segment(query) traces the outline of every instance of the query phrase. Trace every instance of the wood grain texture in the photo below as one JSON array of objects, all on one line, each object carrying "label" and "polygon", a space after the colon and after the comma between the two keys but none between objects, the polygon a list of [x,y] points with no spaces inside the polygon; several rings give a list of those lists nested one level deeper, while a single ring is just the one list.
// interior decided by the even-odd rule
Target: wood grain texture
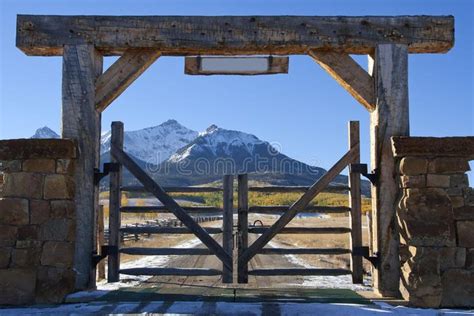
[{"label": "wood grain texture", "polygon": [[309,55],[327,72],[346,90],[360,103],[368,110],[371,112],[375,109],[374,80],[364,69],[347,54],[342,53],[310,51]]},{"label": "wood grain texture", "polygon": [[[124,213],[173,213],[164,206],[125,206],[121,207],[120,211]],[[222,208],[205,206],[192,206],[188,207],[184,206],[182,208],[188,213],[217,214],[222,214],[223,211]]]},{"label": "wood grain texture", "polygon": [[[350,215],[351,231],[351,249],[358,247],[362,247],[362,226],[361,203],[361,185],[360,174],[353,172],[350,167],[349,174],[349,184],[350,188],[349,195],[349,205],[351,209]],[[352,282],[358,284],[363,284],[363,256],[356,256],[352,254],[351,257]],[[360,148],[360,130],[358,121],[350,121],[348,125],[348,141],[349,149],[356,146]],[[353,163],[360,163],[360,149],[352,162]]]},{"label": "wood grain texture", "polygon": [[350,54],[371,54],[377,44],[403,44],[408,46],[410,53],[437,53],[446,52],[454,45],[454,18],[450,16],[278,16],[67,16],[17,15],[17,23],[16,46],[29,55],[61,55],[64,45],[88,43],[94,46],[105,55],[122,55],[126,50],[147,48],[161,51],[163,55],[229,55],[246,54],[250,55],[267,54],[281,55],[306,54],[311,50],[334,51]]},{"label": "wood grain texture", "polygon": [[[104,220],[104,209],[103,205],[99,205],[99,210],[97,214],[97,244],[99,251],[101,248],[101,246],[105,245],[105,238],[104,231],[105,233]],[[98,263],[97,268],[97,281],[105,279],[105,260],[102,260]]]},{"label": "wood grain texture", "polygon": [[[341,206],[320,206],[314,205],[316,206],[308,206],[304,208],[301,212],[308,213],[345,213],[350,212],[351,209],[349,207]],[[248,212],[251,213],[276,214],[280,214],[287,211],[291,207],[288,205],[281,205],[279,206],[250,206]]]},{"label": "wood grain texture", "polygon": [[[217,192],[223,192],[223,188],[217,187],[169,187],[165,187],[167,186],[163,187],[164,191],[168,193],[196,193]],[[133,186],[122,186],[121,190],[125,192],[140,192],[144,193],[148,192],[145,187],[139,185],[135,185]]]},{"label": "wood grain texture", "polygon": [[[254,187],[250,187],[247,189],[251,192],[255,192],[276,193],[283,193],[296,192],[303,193],[307,192],[310,188],[309,186],[258,186]],[[322,192],[335,193],[344,193],[350,190],[349,186],[337,185],[332,186],[325,187]]]},{"label": "wood grain texture", "polygon": [[95,287],[95,268],[91,263],[91,255],[96,249],[96,240],[95,227],[96,213],[98,206],[98,186],[94,185],[94,168],[99,167],[100,128],[100,115],[95,108],[95,81],[102,71],[102,57],[92,45],[86,44],[82,45],[65,45],[63,52],[62,107],[62,138],[68,138],[77,141],[78,153],[75,165],[74,176],[75,187],[76,229],[76,237],[74,267],[76,274],[76,289],[80,290]]},{"label": "wood grain texture", "polygon": [[286,268],[288,269],[280,268],[274,268],[270,269],[255,269],[249,271],[249,275],[266,276],[293,275],[291,276],[305,275],[307,276],[314,275],[331,276],[346,275],[351,273],[351,271],[346,269],[327,269],[295,268]]},{"label": "wood grain texture", "polygon": [[97,79],[96,86],[96,95],[95,99],[96,107],[99,112],[103,111],[150,66],[157,60],[160,55],[159,51],[147,49],[140,49],[136,50],[128,50]]},{"label": "wood grain texture", "polygon": [[259,254],[272,255],[278,254],[282,255],[291,254],[298,254],[303,255],[301,254],[320,255],[338,255],[351,253],[351,249],[335,248],[263,248],[258,252]]},{"label": "wood grain texture", "polygon": [[[239,174],[238,177],[238,240],[238,257],[240,258],[245,251],[248,247],[248,212],[249,208],[248,195],[248,174]],[[238,275],[238,283],[248,283],[248,261],[244,262],[239,259],[237,263]]]},{"label": "wood grain texture", "polygon": [[[277,234],[340,234],[351,233],[351,229],[348,227],[286,227],[279,230]],[[249,227],[248,230],[249,233],[260,234],[267,233],[265,232],[271,231],[271,227]]]},{"label": "wood grain texture", "polygon": [[146,247],[148,248],[134,247],[129,247],[125,248],[121,248],[120,251],[122,253],[132,255],[161,255],[165,256],[172,255],[212,255],[212,253],[209,249],[205,248],[152,248]]},{"label": "wood grain texture", "polygon": [[223,273],[220,271],[215,269],[195,268],[194,269],[190,268],[131,268],[127,269],[121,269],[119,273],[130,275],[138,275],[161,276],[170,275],[183,276],[211,276],[220,275]]},{"label": "wood grain texture", "polygon": [[391,136],[409,136],[408,74],[408,47],[404,45],[393,45],[385,44],[376,46],[375,59],[373,70],[376,83],[376,96],[377,102],[375,111],[371,113],[371,166],[378,171],[378,180],[377,185],[373,187],[372,193],[373,237],[373,251],[378,253],[380,260],[380,268],[374,271],[374,287],[384,296],[398,295],[399,283],[399,272],[400,266],[398,250],[399,244],[399,237],[395,220],[396,206],[400,191],[397,179],[396,163],[392,153]]},{"label": "wood grain texture", "polygon": [[228,254],[231,259],[228,265],[223,264],[222,275],[222,279],[223,283],[233,283],[233,262],[232,258],[233,254],[233,175],[224,175],[223,182],[223,186],[224,190],[223,195],[223,224],[222,228],[223,230],[222,243],[224,251]]}]

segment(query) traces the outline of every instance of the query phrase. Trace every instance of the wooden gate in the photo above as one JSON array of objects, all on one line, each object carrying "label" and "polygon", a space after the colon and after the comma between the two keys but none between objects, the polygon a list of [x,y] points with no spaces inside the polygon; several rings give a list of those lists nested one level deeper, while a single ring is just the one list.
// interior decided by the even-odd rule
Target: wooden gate
[{"label": "wooden gate", "polygon": [[[207,187],[183,187],[163,188],[157,183],[128,155],[123,151],[123,122],[113,122],[111,140],[111,164],[114,168],[110,167],[109,230],[108,282],[118,282],[120,274],[139,275],[170,275],[201,276],[222,275],[223,283],[233,283],[232,249],[233,245],[233,217],[232,213],[233,197],[233,176],[224,176],[223,188]],[[137,255],[215,255],[222,263],[222,270],[201,268],[160,268],[140,267],[125,269],[120,269],[120,253]],[[194,234],[208,248],[143,248],[133,247],[121,248],[120,243],[120,233],[145,234]],[[173,213],[185,227],[121,227],[121,216],[123,212],[140,213]],[[172,192],[223,192],[223,208],[209,207],[181,207],[168,193]],[[123,191],[146,192],[154,195],[164,206],[121,206],[121,196]],[[223,224],[222,228],[203,228],[187,213],[222,213]],[[121,185],[122,171],[122,166],[128,169],[133,176],[143,185],[141,186],[126,187]],[[222,233],[223,241],[221,246],[210,234]]]},{"label": "wooden gate", "polygon": [[[238,283],[248,283],[248,275],[263,276],[290,275],[337,275],[352,274],[353,283],[362,283],[363,277],[362,257],[360,251],[362,244],[360,176],[356,168],[349,168],[349,186],[330,186],[330,184],[346,167],[359,164],[360,160],[359,129],[359,122],[353,121],[349,123],[349,149],[340,160],[310,187],[277,187],[273,186],[261,187],[248,187],[248,176],[244,174],[238,176]],[[270,254],[296,254],[329,255],[351,254],[351,264],[350,269],[345,269],[271,268],[248,270],[250,260],[257,255],[268,255]],[[350,249],[336,248],[274,248],[264,247],[278,234],[331,234],[350,234]],[[351,214],[350,227],[319,227],[315,228],[299,227],[285,227],[299,212],[338,213],[345,212]],[[291,206],[249,206],[248,191],[261,192],[301,192],[305,193]],[[349,192],[349,207],[309,206],[310,202],[322,191],[337,192]],[[248,226],[248,213],[273,214],[280,214],[284,212],[274,224],[268,227]],[[248,234],[261,234],[249,247],[248,242]]]}]

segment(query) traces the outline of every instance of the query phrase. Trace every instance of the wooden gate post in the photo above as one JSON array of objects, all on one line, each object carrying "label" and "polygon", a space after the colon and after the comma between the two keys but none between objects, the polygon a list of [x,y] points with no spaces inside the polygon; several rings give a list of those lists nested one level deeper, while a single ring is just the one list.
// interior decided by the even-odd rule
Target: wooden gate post
[{"label": "wooden gate post", "polygon": [[[104,226],[104,209],[103,205],[99,205],[99,207],[97,215],[97,247],[100,249],[101,246],[105,245]],[[98,263],[97,268],[97,280],[101,280],[105,279],[105,260],[102,260]]]},{"label": "wooden gate post", "polygon": [[[119,250],[121,238],[120,237],[121,215],[120,217],[121,195],[122,166],[111,153],[111,163],[119,163],[118,171],[112,172],[110,174],[109,210],[109,246],[116,247],[116,251],[113,251],[108,257],[108,272],[107,276],[108,282],[119,282],[120,256]],[[112,122],[111,131],[111,145],[115,146],[121,150],[123,147],[124,127],[122,122]]]},{"label": "wooden gate post", "polygon": [[238,283],[248,283],[248,262],[246,261],[244,262],[240,260],[242,254],[248,247],[248,174],[239,174],[238,177],[238,263]]},{"label": "wooden gate post", "polygon": [[[233,175],[225,175],[223,179],[223,248],[229,255],[232,258],[233,250]],[[223,283],[233,283],[233,278],[232,259],[228,267],[223,263]]]},{"label": "wooden gate post", "polygon": [[74,267],[76,274],[76,283],[74,287],[78,290],[95,287],[95,269],[92,265],[91,256],[96,247],[95,226],[95,216],[98,206],[98,185],[94,185],[94,168],[99,168],[100,130],[101,132],[100,115],[95,106],[95,81],[102,72],[102,66],[103,58],[93,45],[85,44],[78,45],[64,45],[63,52],[62,107],[62,125],[61,130],[62,138],[69,138],[77,141],[78,149],[78,156],[76,161],[74,178],[75,186],[76,229]]},{"label": "wooden gate post", "polygon": [[[349,196],[349,206],[351,210],[350,216],[351,220],[351,248],[353,251],[355,247],[362,247],[361,199],[361,194],[360,173],[355,173],[350,170],[349,177],[349,185],[350,189]],[[349,149],[357,147],[357,153],[352,162],[357,164],[360,163],[360,146],[359,121],[349,121]],[[351,267],[353,283],[363,283],[363,260],[362,256],[354,256],[352,253],[351,258]]]},{"label": "wooden gate post", "polygon": [[396,44],[382,44],[376,46],[374,58],[369,57],[369,73],[371,72],[375,79],[376,109],[370,115],[371,125],[370,131],[371,137],[371,166],[378,175],[377,184],[372,187],[373,241],[373,252],[378,254],[380,259],[379,269],[374,271],[374,286],[383,296],[399,296],[399,255],[398,250],[399,244],[397,228],[395,221],[396,200],[399,194],[399,189],[396,177],[396,165],[392,154],[391,141],[391,136],[409,136],[408,70],[408,49],[406,45]]}]

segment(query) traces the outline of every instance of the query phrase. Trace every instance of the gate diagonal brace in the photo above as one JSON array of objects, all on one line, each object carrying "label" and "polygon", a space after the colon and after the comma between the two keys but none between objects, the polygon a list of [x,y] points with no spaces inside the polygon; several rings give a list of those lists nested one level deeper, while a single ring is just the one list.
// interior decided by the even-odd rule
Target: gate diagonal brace
[{"label": "gate diagonal brace", "polygon": [[120,164],[118,163],[104,163],[103,166],[103,172],[100,172],[100,169],[96,168],[94,168],[94,184],[97,185],[99,184],[101,180],[111,172],[115,172],[119,171]]},{"label": "gate diagonal brace", "polygon": [[366,178],[374,185],[376,185],[378,181],[378,173],[376,168],[373,173],[368,173],[368,168],[367,164],[350,164],[349,166],[350,172],[354,173],[358,173],[362,175]]},{"label": "gate diagonal brace", "polygon": [[91,259],[93,267],[96,267],[98,263],[104,259],[109,255],[118,253],[118,248],[117,246],[103,245],[102,244],[100,254],[97,254],[97,252],[93,252],[92,255]]},{"label": "gate diagonal brace", "polygon": [[377,253],[376,252],[374,256],[370,256],[369,249],[369,247],[365,246],[361,247],[354,247],[352,251],[352,254],[356,256],[362,256],[372,264],[374,268],[378,269],[378,267],[380,260],[378,259],[380,259]]}]

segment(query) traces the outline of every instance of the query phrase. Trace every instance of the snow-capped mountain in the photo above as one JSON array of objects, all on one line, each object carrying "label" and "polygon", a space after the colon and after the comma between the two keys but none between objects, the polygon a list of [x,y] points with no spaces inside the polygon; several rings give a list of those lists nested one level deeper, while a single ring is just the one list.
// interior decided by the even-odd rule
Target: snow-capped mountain
[{"label": "snow-capped mountain", "polygon": [[45,126],[41,128],[38,128],[33,136],[30,137],[33,138],[39,138],[43,139],[48,138],[60,138],[60,136],[54,131],[48,127],[46,126]]},{"label": "snow-capped mountain", "polygon": [[[158,164],[167,159],[179,149],[187,145],[198,136],[198,132],[189,129],[180,124],[175,120],[169,120],[159,125],[134,131],[124,131],[124,150],[137,158],[147,163]],[[107,131],[101,135],[101,154],[107,153],[110,149],[110,144],[111,132]]]}]

